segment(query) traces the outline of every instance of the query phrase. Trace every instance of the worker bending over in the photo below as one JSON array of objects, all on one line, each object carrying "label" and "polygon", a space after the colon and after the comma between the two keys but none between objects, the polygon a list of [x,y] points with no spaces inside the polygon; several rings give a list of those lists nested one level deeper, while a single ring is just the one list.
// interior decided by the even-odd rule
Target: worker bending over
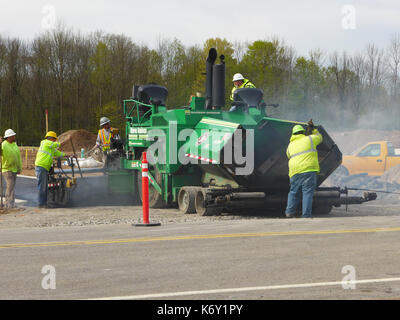
[{"label": "worker bending over", "polygon": [[4,140],[1,145],[2,150],[2,174],[5,178],[6,184],[6,191],[5,196],[6,204],[6,208],[15,208],[15,189],[17,174],[20,174],[22,170],[22,161],[19,148],[16,143],[16,133],[11,129],[6,129],[4,136]]},{"label": "worker bending over", "polygon": [[322,135],[314,127],[312,119],[308,123],[308,128],[310,128],[312,133],[309,135],[305,135],[305,129],[300,125],[295,125],[292,130],[292,135],[287,150],[287,155],[289,162],[290,192],[289,190],[286,212],[285,210],[286,217],[290,218],[294,216],[301,199],[301,193],[302,195],[302,218],[312,218],[312,205],[313,197],[317,184],[317,175],[320,171],[318,158],[317,147],[323,140]]}]

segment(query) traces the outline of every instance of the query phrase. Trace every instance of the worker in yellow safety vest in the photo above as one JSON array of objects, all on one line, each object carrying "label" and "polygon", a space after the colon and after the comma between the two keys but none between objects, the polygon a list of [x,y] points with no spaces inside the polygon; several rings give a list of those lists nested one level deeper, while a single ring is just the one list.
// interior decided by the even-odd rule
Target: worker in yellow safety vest
[{"label": "worker in yellow safety vest", "polygon": [[302,218],[312,218],[312,205],[313,197],[317,184],[317,175],[320,171],[318,156],[317,147],[323,140],[322,136],[314,126],[312,119],[308,122],[308,129],[310,129],[311,133],[310,135],[306,135],[306,130],[300,125],[295,125],[292,130],[292,135],[287,150],[287,156],[289,160],[289,167],[290,189],[288,196],[287,206],[285,211],[286,217],[291,218],[296,214],[297,208],[302,197]]},{"label": "worker in yellow safety vest", "polygon": [[65,153],[58,150],[60,143],[56,141],[58,140],[57,135],[54,131],[50,131],[46,133],[45,139],[41,141],[39,149],[36,156],[35,165],[35,173],[37,178],[38,184],[38,208],[47,208],[48,179],[48,174],[51,168],[54,158],[65,157],[66,155]]},{"label": "worker in yellow safety vest", "polygon": [[256,86],[251,82],[247,79],[244,78],[242,74],[238,73],[236,73],[233,77],[233,82],[234,86],[233,86],[230,99],[233,101],[234,101],[234,94],[237,89],[246,88],[256,88]]},{"label": "worker in yellow safety vest", "polygon": [[100,120],[100,128],[101,128],[98,132],[96,143],[96,146],[103,151],[103,162],[105,165],[106,159],[106,152],[111,149],[111,145],[112,139],[120,139],[118,132],[118,129],[114,128],[111,127],[111,121],[110,119],[106,117],[102,117]]},{"label": "worker in yellow safety vest", "polygon": [[[15,189],[17,174],[20,174],[22,170],[22,161],[20,151],[16,143],[16,133],[11,129],[6,129],[4,136],[4,140],[1,145],[1,151],[2,176],[4,176],[7,185],[5,197],[6,199],[6,208],[15,208]],[[0,142],[2,140],[0,137]]]},{"label": "worker in yellow safety vest", "polygon": [[106,117],[102,117],[100,120],[100,125],[101,129],[98,132],[98,134],[96,142],[97,147],[98,147],[103,151],[105,151],[110,150],[111,146],[111,139],[120,139],[118,132],[118,129],[114,128],[111,127],[111,120]]}]

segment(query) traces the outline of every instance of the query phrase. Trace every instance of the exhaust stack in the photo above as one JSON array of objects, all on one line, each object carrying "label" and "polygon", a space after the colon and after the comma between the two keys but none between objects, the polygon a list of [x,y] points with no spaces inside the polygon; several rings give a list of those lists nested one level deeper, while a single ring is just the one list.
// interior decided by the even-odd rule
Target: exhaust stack
[{"label": "exhaust stack", "polygon": [[205,109],[212,109],[213,84],[213,68],[215,61],[217,58],[217,52],[215,48],[210,48],[208,56],[206,60],[206,96]]},{"label": "exhaust stack", "polygon": [[224,58],[225,58],[222,54],[220,57],[221,63],[216,65],[215,64],[213,68],[212,85],[212,107],[222,108],[225,104],[225,65]]}]

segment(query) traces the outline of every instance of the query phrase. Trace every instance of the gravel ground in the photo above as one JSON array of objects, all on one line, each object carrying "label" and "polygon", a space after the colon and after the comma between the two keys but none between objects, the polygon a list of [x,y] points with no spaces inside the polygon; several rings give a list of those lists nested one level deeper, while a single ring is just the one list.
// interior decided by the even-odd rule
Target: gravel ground
[{"label": "gravel ground", "polygon": [[[101,225],[110,224],[134,224],[142,222],[142,208],[139,206],[103,206],[83,208],[63,208],[41,209],[21,206],[16,210],[12,210],[0,215],[0,228],[31,227],[46,227],[69,226]],[[265,219],[265,215],[251,215],[223,214],[219,216],[212,216],[206,217],[193,214],[183,214],[177,209],[170,208],[166,209],[150,209],[150,222],[159,222],[163,224],[168,224],[190,222],[198,222],[218,220],[257,219]],[[268,218],[279,218],[276,215]]]},{"label": "gravel ground", "polygon": [[[0,229],[5,228],[42,227],[77,226],[119,224],[134,224],[142,222],[142,208],[139,206],[128,205],[124,206],[101,206],[66,208],[40,209],[21,205],[16,209],[5,212],[0,211]],[[206,217],[193,214],[181,214],[178,209],[172,208],[167,209],[150,209],[150,222],[159,222],[164,225],[169,224],[191,222],[196,222],[200,223],[210,221],[258,219],[270,220],[273,219],[285,219],[283,213],[267,214],[252,214],[224,213],[219,216],[212,216]],[[377,216],[391,216],[400,215],[400,201],[389,204],[384,200],[378,200],[360,205],[349,205],[347,213],[344,206],[338,208],[334,208],[329,215],[313,216],[316,218],[324,218],[329,219],[350,216],[354,217]]]}]

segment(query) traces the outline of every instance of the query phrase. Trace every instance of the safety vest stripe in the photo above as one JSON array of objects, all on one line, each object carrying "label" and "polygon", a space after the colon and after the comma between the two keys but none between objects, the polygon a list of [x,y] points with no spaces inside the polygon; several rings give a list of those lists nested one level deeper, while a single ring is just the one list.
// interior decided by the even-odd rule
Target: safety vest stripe
[{"label": "safety vest stripe", "polygon": [[38,152],[41,152],[49,155],[52,156],[52,154],[46,151],[39,149]]},{"label": "safety vest stripe", "polygon": [[[111,144],[110,143],[111,138],[110,135],[108,141],[105,135],[105,131],[103,128],[101,131],[101,134],[100,134],[103,145],[103,147],[107,147]],[[111,136],[111,131],[110,134]]]},{"label": "safety vest stripe", "polygon": [[317,152],[316,150],[309,150],[305,151],[302,152],[298,153],[297,153],[291,156],[290,156],[289,160],[290,159],[297,156],[308,153]]},{"label": "safety vest stripe", "polygon": [[105,134],[105,130],[103,128],[102,132],[103,130],[103,138],[104,144],[109,145],[110,143],[111,137],[111,133],[110,131],[109,138],[107,139]]},{"label": "safety vest stripe", "polygon": [[297,156],[304,154],[313,152],[317,152],[317,151],[314,147],[313,141],[311,137],[312,136],[308,136],[309,139],[311,144],[311,149],[309,150],[304,151],[297,153],[293,155],[290,155],[289,153],[289,159],[290,159]]}]

